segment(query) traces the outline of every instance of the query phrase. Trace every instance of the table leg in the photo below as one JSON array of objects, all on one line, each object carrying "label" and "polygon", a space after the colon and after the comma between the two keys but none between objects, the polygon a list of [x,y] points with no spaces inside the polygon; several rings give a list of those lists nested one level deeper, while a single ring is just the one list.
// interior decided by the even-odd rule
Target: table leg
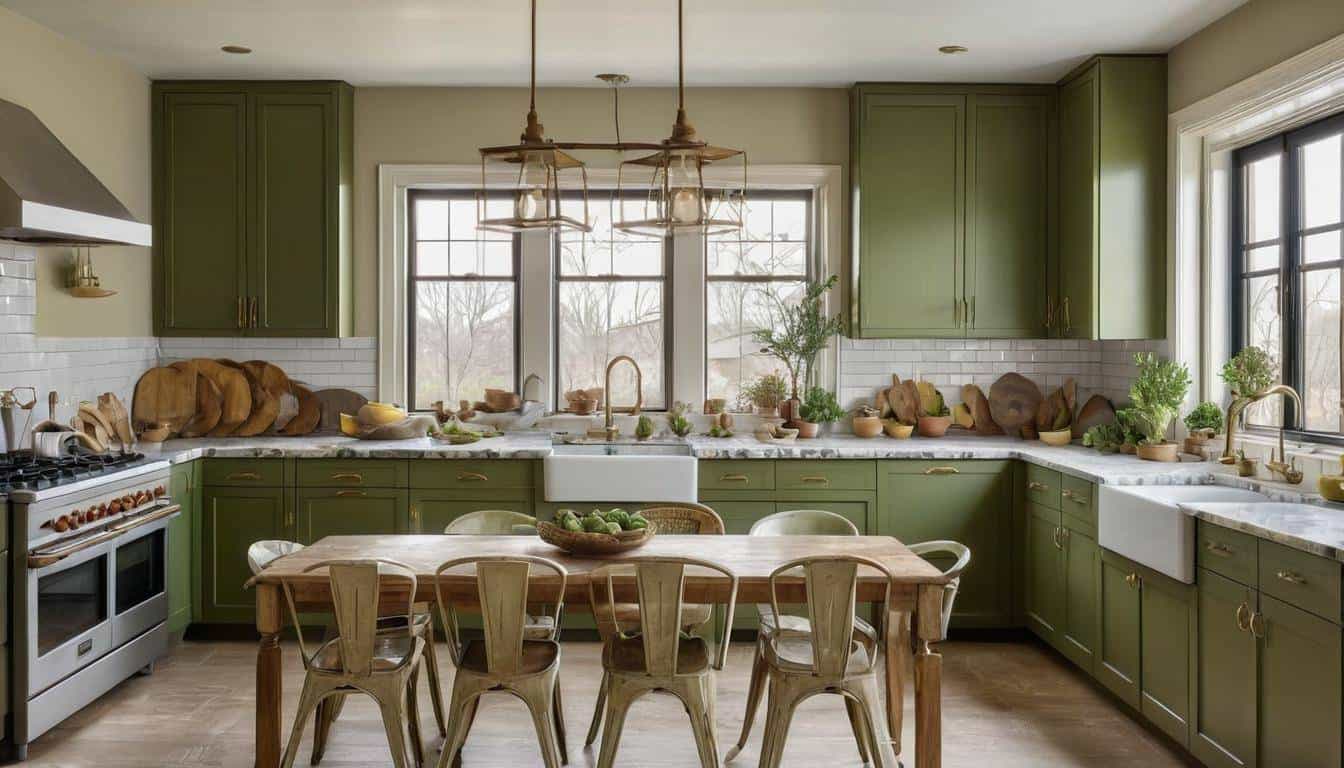
[{"label": "table leg", "polygon": [[915,710],[915,763],[917,768],[941,768],[941,690],[942,656],[929,648],[931,643],[942,639],[941,605],[944,588],[940,585],[920,585],[916,613],[912,618],[912,627],[916,634],[914,664]]},{"label": "table leg", "polygon": [[281,728],[280,719],[282,692],[282,655],[278,640],[282,624],[280,590],[278,585],[261,583],[256,585],[256,624],[261,637],[258,648],[256,672],[255,733],[255,768],[274,768],[279,765],[281,756],[280,747]]},{"label": "table leg", "polygon": [[889,609],[886,619],[886,632],[884,654],[886,669],[887,703],[888,726],[892,747],[896,755],[901,753],[903,724],[905,677],[905,659],[912,652],[907,621],[909,614]]}]

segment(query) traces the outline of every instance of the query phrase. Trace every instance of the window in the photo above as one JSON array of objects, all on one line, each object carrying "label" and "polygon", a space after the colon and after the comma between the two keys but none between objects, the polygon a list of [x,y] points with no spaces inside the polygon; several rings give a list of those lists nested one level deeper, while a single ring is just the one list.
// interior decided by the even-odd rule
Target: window
[{"label": "window", "polygon": [[477,211],[474,193],[467,191],[412,190],[408,192],[408,335],[408,401],[414,410],[430,409],[434,401],[480,400],[486,387],[517,391],[517,279],[519,244],[517,236],[476,230]]},{"label": "window", "polygon": [[760,353],[760,344],[751,338],[754,330],[770,327],[781,305],[794,304],[800,299],[811,274],[812,211],[810,191],[768,191],[749,196],[742,234],[708,236],[706,244],[706,398],[725,398],[730,405],[736,402],[746,382],[780,367],[778,360]]},{"label": "window", "polygon": [[[1341,414],[1341,256],[1341,234],[1344,230],[1344,197],[1340,194],[1344,177],[1344,115],[1338,115],[1236,151],[1233,162],[1239,177],[1232,186],[1234,343],[1238,349],[1251,344],[1263,347],[1278,366],[1282,380],[1301,393],[1304,413],[1300,415],[1305,432],[1338,438],[1344,430]],[[1247,411],[1248,424],[1270,426],[1298,420],[1291,406],[1274,401],[1263,401]]]},{"label": "window", "polygon": [[[670,240],[640,237],[613,230],[611,223],[622,200],[611,191],[589,191],[589,215],[594,227],[591,233],[563,232],[556,235],[556,403],[564,406],[564,391],[604,386],[607,361],[623,353],[635,359],[642,372],[645,409],[662,410],[668,405],[668,297],[667,262],[671,247]],[[605,395],[614,406],[633,405],[636,396],[634,376],[627,368],[613,374],[612,390]],[[643,199],[624,198],[632,218]],[[566,201],[578,205],[577,198]]]}]

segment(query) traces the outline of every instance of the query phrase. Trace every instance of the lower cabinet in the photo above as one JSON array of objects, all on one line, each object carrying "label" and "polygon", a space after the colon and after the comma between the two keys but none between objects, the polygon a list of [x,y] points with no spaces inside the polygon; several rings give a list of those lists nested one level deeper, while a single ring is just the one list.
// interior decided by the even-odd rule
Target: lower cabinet
[{"label": "lower cabinet", "polygon": [[1264,594],[1259,595],[1259,620],[1252,629],[1260,635],[1259,724],[1261,764],[1267,766],[1341,766],[1341,744],[1341,628],[1337,625]]},{"label": "lower cabinet", "polygon": [[410,491],[409,513],[411,533],[433,534],[437,533],[441,534],[452,521],[461,516],[472,512],[489,509],[494,510],[508,510],[532,515],[531,504],[526,500],[465,500],[458,498],[445,498],[444,492],[428,491]]},{"label": "lower cabinet", "polygon": [[1024,603],[1028,628],[1040,637],[1053,645],[1058,646],[1065,616],[1065,578],[1061,539],[1060,512],[1038,504],[1027,502],[1025,547],[1026,573]]},{"label": "lower cabinet", "polygon": [[1069,514],[1063,514],[1060,539],[1064,574],[1064,612],[1060,635],[1059,649],[1079,666],[1091,672],[1094,666],[1095,652],[1100,631],[1097,607],[1097,591],[1100,563],[1100,550],[1096,541],[1096,528],[1078,520]]},{"label": "lower cabinet", "polygon": [[1098,680],[1120,698],[1136,710],[1140,708],[1141,648],[1141,599],[1138,566],[1130,561],[1104,549],[1101,558],[1099,609],[1102,630],[1096,650],[1094,673]]},{"label": "lower cabinet", "polygon": [[1184,584],[1163,574],[1139,567],[1139,583],[1141,598],[1142,658],[1140,711],[1150,721],[1187,749],[1190,742],[1191,684],[1191,647],[1196,634],[1194,605],[1197,597],[1194,585]]},{"label": "lower cabinet", "polygon": [[198,586],[195,574],[199,570],[194,568],[195,528],[199,503],[198,460],[174,465],[170,473],[169,496],[182,508],[179,516],[170,522],[168,528],[168,564],[167,577],[169,612],[167,624],[170,633],[184,630],[192,622],[194,597]]},{"label": "lower cabinet", "polygon": [[200,614],[204,622],[247,623],[255,620],[255,595],[243,587],[252,574],[247,561],[247,550],[253,542],[265,539],[292,539],[294,535],[293,490],[279,487],[252,487],[208,486],[203,489],[200,514],[202,559],[202,602]]},{"label": "lower cabinet", "polygon": [[1256,766],[1257,759],[1257,642],[1249,627],[1255,604],[1254,590],[1202,568],[1197,570],[1198,600],[1198,633],[1196,675],[1197,710],[1191,742],[1191,752],[1205,764],[1213,767]]},{"label": "lower cabinet", "polygon": [[397,534],[413,533],[408,508],[408,492],[402,489],[300,488],[297,493],[297,540],[305,546],[330,535]]}]

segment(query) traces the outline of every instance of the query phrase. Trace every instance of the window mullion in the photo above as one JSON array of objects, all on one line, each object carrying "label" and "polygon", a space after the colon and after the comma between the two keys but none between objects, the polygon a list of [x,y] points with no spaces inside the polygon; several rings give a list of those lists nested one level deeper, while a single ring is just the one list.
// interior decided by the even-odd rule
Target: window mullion
[{"label": "window mullion", "polygon": [[[1280,230],[1283,234],[1284,261],[1286,265],[1286,284],[1280,287],[1285,293],[1284,310],[1280,325],[1285,359],[1282,374],[1284,382],[1299,393],[1303,392],[1304,367],[1303,362],[1304,344],[1302,323],[1305,317],[1302,287],[1303,278],[1301,258],[1302,240],[1300,233],[1302,195],[1301,184],[1301,154],[1291,142],[1285,148],[1283,162]],[[1304,416],[1297,413],[1293,401],[1282,397],[1282,423],[1286,426],[1297,424]]]}]

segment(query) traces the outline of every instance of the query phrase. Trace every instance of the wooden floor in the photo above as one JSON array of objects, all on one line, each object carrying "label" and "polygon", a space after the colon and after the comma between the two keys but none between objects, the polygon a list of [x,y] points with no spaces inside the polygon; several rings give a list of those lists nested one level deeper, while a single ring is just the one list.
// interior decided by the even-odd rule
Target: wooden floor
[{"label": "wooden floor", "polygon": [[[1055,766],[1183,766],[1177,753],[1127,715],[1059,657],[1035,643],[944,643],[944,765],[1016,768]],[[159,664],[154,675],[129,680],[31,745],[28,765],[70,768],[165,768],[169,766],[251,767],[255,644],[242,642],[185,642]],[[633,706],[616,764],[653,768],[696,765],[696,754],[684,710],[671,697],[653,696]],[[464,752],[464,765],[489,768],[542,765],[534,736],[521,701],[495,694],[483,704]],[[818,696],[800,707],[786,746],[785,766],[839,768],[860,765],[840,700]],[[562,676],[571,767],[595,766],[597,753],[580,748],[594,701],[599,647],[596,643],[565,643]],[[374,707],[353,697],[343,711],[322,765],[331,768],[392,765]],[[720,751],[725,753],[739,731],[750,659],[750,644],[736,643],[719,684]],[[285,738],[303,679],[296,644],[285,644]],[[421,686],[427,757],[432,767],[439,745],[425,687]],[[732,766],[755,767],[762,726],[759,718],[751,741]],[[913,744],[911,698],[908,693],[905,744]],[[308,765],[308,739],[295,765]],[[446,648],[439,655],[448,670]]]}]

